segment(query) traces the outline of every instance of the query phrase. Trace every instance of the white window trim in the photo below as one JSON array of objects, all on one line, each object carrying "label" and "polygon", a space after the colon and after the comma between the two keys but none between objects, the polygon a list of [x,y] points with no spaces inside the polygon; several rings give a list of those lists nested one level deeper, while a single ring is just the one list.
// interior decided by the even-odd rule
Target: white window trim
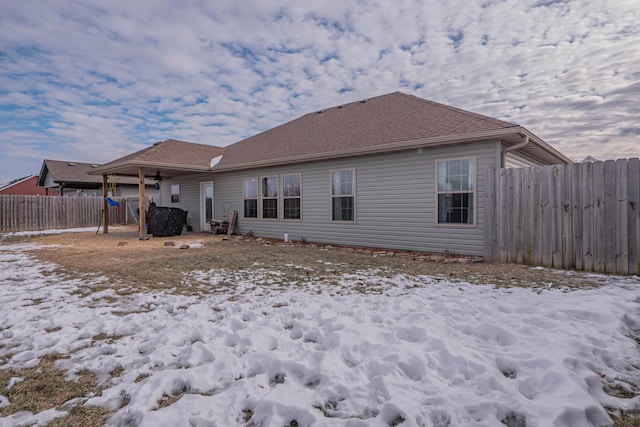
[{"label": "white window trim", "polygon": [[[279,177],[283,178],[280,180],[282,184],[281,193],[282,206],[281,208],[283,221],[292,222],[302,222],[303,216],[302,202],[303,198],[303,188],[302,173],[290,173],[288,174],[283,174]],[[284,194],[284,176],[298,176],[300,185],[300,195],[296,197],[286,197]],[[293,199],[298,197],[300,200],[300,219],[290,218],[285,218],[284,199]]]},{"label": "white window trim", "polygon": [[[181,185],[179,184],[171,184],[170,187],[170,200],[171,204],[180,204],[181,202]],[[177,187],[177,193],[173,193],[174,187]],[[174,195],[177,196],[177,201],[174,201]]]},{"label": "white window trim", "polygon": [[[357,170],[354,166],[354,168],[349,168],[331,169],[329,172],[329,193],[330,197],[329,212],[329,216],[330,222],[338,224],[353,224],[357,222],[357,200],[356,196],[357,192]],[[334,196],[332,190],[333,178],[333,172],[352,171],[353,173],[353,220],[333,220],[333,197],[344,197],[345,195]]]},{"label": "white window trim", "polygon": [[[458,157],[437,159],[434,166],[435,172],[434,188],[435,196],[434,194],[435,201],[434,222],[437,227],[475,228],[477,228],[477,203],[478,181],[478,175],[477,156],[465,156],[463,157]],[[445,162],[455,160],[471,160],[474,166],[473,183],[473,191],[446,191],[440,192],[438,189],[438,175],[439,163]],[[438,204],[439,194],[462,194],[465,193],[473,193],[473,224],[449,223],[439,223],[438,218],[439,207]]]},{"label": "white window trim", "polygon": [[[277,175],[265,175],[260,177],[259,182],[259,188],[258,186],[259,193],[258,195],[259,199],[258,203],[259,215],[259,219],[267,221],[279,221],[281,218],[280,200],[281,190],[280,176],[276,174]],[[264,197],[264,193],[263,182],[265,178],[276,178],[277,197]],[[271,200],[275,199],[276,201],[277,216],[274,218],[264,218],[264,211],[263,200]]]},{"label": "white window trim", "polygon": [[[242,201],[243,199],[242,208],[243,208],[242,217],[243,220],[249,220],[254,221],[259,219],[260,205],[259,199],[260,193],[260,177],[243,177],[242,180]],[[255,200],[252,198],[246,198],[244,190],[245,188],[245,180],[252,180],[255,179],[256,181],[257,192],[256,197],[257,213],[256,217],[245,217],[245,200]]]}]

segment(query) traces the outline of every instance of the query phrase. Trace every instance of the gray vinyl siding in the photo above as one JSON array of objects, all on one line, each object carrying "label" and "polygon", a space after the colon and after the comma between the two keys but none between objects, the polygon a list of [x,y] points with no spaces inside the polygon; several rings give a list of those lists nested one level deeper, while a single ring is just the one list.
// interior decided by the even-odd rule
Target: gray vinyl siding
[{"label": "gray vinyl siding", "polygon": [[57,187],[58,185],[59,184],[55,183],[53,176],[48,172],[47,171],[44,182],[44,188],[48,188]]},{"label": "gray vinyl siding", "polygon": [[[117,189],[117,195],[123,197],[139,197],[139,190],[138,185],[128,184],[118,184]],[[145,185],[145,195],[147,199],[152,199],[158,205],[160,201],[160,191],[155,189],[153,185]]]},{"label": "gray vinyl siding", "polygon": [[545,163],[539,161],[527,156],[514,152],[508,152],[505,157],[505,168],[511,168],[532,167],[545,165]]},{"label": "gray vinyl siding", "polygon": [[[200,215],[200,181],[212,180],[210,175],[206,177],[196,176],[186,176],[169,180],[163,180],[161,183],[160,195],[161,203],[157,203],[158,206],[179,208],[188,211],[187,218],[188,224],[192,226],[194,231],[200,231]],[[180,199],[179,203],[171,203],[171,185],[180,184]]]},{"label": "gray vinyl siding", "polygon": [[[470,144],[350,158],[225,173],[214,174],[214,218],[223,218],[233,210],[238,210],[237,233],[242,234],[252,232],[257,236],[281,238],[287,233],[290,239],[353,246],[386,248],[438,253],[452,252],[471,255],[484,255],[484,169],[495,166],[499,145],[498,141]],[[435,160],[470,157],[476,158],[476,222],[475,226],[437,225],[435,205]],[[282,199],[279,200],[279,220],[243,218],[243,201],[242,184],[243,178],[277,176],[285,174],[302,174],[302,220],[282,220]],[[330,170],[356,169],[356,222],[336,222],[331,220]],[[259,200],[258,211],[262,207]]]}]

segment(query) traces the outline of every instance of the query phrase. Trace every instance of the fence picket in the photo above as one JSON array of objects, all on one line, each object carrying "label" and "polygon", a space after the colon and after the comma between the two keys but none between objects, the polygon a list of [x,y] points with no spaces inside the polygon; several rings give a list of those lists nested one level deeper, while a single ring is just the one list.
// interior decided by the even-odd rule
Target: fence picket
[{"label": "fence picket", "polygon": [[487,252],[485,255],[488,261],[495,261],[495,253],[494,248],[497,246],[493,243],[496,231],[494,226],[497,216],[495,210],[496,205],[495,200],[496,195],[495,190],[495,178],[498,171],[490,169],[486,171],[485,178],[485,208],[484,223],[485,241],[490,243],[487,248]]},{"label": "fence picket", "polygon": [[604,238],[604,162],[595,162],[593,166],[593,244],[593,270],[600,273],[604,273],[605,269]]},{"label": "fence picket", "polygon": [[554,268],[563,268],[563,256],[562,252],[563,248],[563,241],[562,237],[563,228],[562,205],[562,187],[563,181],[561,176],[563,169],[562,165],[554,165],[552,168],[551,182],[552,212],[553,217],[551,218],[552,224],[551,228],[552,232],[552,262]]},{"label": "fence picket", "polygon": [[582,170],[579,164],[574,164],[569,166],[571,171],[571,193],[569,194],[572,212],[571,217],[572,234],[570,237],[572,244],[572,255],[569,261],[567,268],[574,266],[578,270],[582,270],[583,266],[583,211],[581,185],[582,183]]},{"label": "fence picket", "polygon": [[629,223],[628,227],[629,267],[629,274],[640,274],[640,158],[628,159],[628,219]]},{"label": "fence picket", "polygon": [[542,265],[546,267],[553,267],[553,258],[554,248],[553,243],[554,239],[553,208],[554,197],[553,180],[553,166],[546,166],[542,168],[543,190],[541,198],[542,204],[542,246],[543,252]]},{"label": "fence picket", "polygon": [[625,160],[617,160],[615,164],[616,168],[616,174],[615,178],[616,192],[615,198],[616,202],[615,237],[615,257],[616,261],[615,270],[616,274],[628,274],[629,255],[628,246],[629,241],[628,236],[629,221],[628,214],[628,192],[627,188],[628,182],[628,162]]},{"label": "fence picket", "polygon": [[[507,262],[514,263],[516,262],[516,253],[517,249],[516,234],[516,221],[517,215],[513,214],[507,215],[507,233],[506,237],[507,255]],[[506,177],[508,182],[507,205],[508,212],[513,212],[515,208],[515,194],[517,183],[517,177],[515,174],[515,169],[511,168],[512,169],[507,169],[507,173]]]},{"label": "fence picket", "polygon": [[534,168],[532,177],[533,181],[532,201],[533,217],[533,242],[534,256],[533,265],[542,265],[543,259],[543,248],[542,244],[543,240],[542,237],[543,233],[542,224],[542,213],[543,209],[542,198],[543,187],[541,182],[542,180],[542,168]]},{"label": "fence picket", "polygon": [[572,218],[573,212],[571,200],[572,180],[571,165],[560,166],[562,172],[560,176],[562,182],[561,197],[561,207],[562,225],[561,230],[562,246],[561,250],[562,262],[562,268],[569,268],[575,264],[573,257],[574,253],[573,246]]},{"label": "fence picket", "polygon": [[604,161],[604,214],[604,247],[605,267],[604,271],[607,273],[615,273],[616,269],[616,244],[615,240],[616,236],[616,209],[617,205],[616,200],[616,166],[615,161],[611,160]]},{"label": "fence picket", "polygon": [[533,187],[532,178],[533,168],[528,167],[523,169],[524,174],[523,193],[522,199],[525,201],[523,207],[524,211],[523,215],[524,239],[523,258],[522,263],[527,264],[533,264],[534,254],[534,249],[533,240],[534,232],[533,227],[527,225],[534,223],[533,222],[533,195],[532,197]]},{"label": "fence picket", "polygon": [[593,164],[589,162],[584,165],[582,186],[583,196],[583,263],[585,271],[594,271],[594,235],[595,231],[594,226],[594,216],[595,209],[593,191]]},{"label": "fence picket", "polygon": [[498,222],[498,239],[499,243],[498,254],[499,260],[504,263],[508,262],[509,233],[508,232],[508,210],[509,212],[508,197],[509,188],[506,175],[509,174],[507,170],[501,169],[499,176],[499,186],[500,190],[499,195],[499,214],[500,219]]}]

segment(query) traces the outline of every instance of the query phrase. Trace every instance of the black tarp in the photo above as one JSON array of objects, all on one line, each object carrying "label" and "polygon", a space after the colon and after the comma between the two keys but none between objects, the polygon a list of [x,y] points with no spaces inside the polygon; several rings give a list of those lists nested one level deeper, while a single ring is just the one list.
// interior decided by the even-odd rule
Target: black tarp
[{"label": "black tarp", "polygon": [[147,212],[147,232],[155,237],[180,235],[186,222],[187,214],[189,212],[179,208],[165,207],[158,207],[153,203],[151,203]]}]

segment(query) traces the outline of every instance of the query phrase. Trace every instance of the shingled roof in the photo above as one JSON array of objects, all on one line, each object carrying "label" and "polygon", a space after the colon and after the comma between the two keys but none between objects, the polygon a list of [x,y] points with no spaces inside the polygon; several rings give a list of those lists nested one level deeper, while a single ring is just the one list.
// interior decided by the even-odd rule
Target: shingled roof
[{"label": "shingled roof", "polygon": [[[97,164],[78,162],[44,159],[39,178],[38,185],[44,186],[47,173],[51,176],[54,182],[58,183],[73,184],[89,184],[102,185],[102,177],[88,174],[98,167]],[[115,182],[123,184],[137,184],[138,180],[135,178],[117,177]]]},{"label": "shingled roof", "polygon": [[170,139],[164,141],[158,142],[149,147],[99,166],[92,173],[97,174],[107,171],[106,173],[114,173],[126,175],[138,175],[138,167],[145,167],[147,176],[152,176],[158,171],[173,171],[177,170],[209,172],[211,160],[223,154],[225,148]]},{"label": "shingled roof", "polygon": [[408,142],[415,142],[424,145],[437,142],[454,142],[465,136],[473,136],[480,140],[482,135],[496,139],[496,134],[513,133],[522,128],[518,125],[434,102],[399,92],[389,94],[310,113],[227,147],[222,160],[216,170],[244,167],[262,164],[310,160],[378,151],[386,151],[403,146]]},{"label": "shingled roof", "polygon": [[[507,146],[519,144],[526,135],[531,143],[518,149],[547,163],[571,163],[569,159],[522,126],[431,101],[399,92],[384,95],[313,112],[224,148],[169,139],[137,152],[100,166],[91,174],[114,173],[128,175],[137,175],[139,167],[144,167],[146,176],[152,176],[157,172],[163,172],[162,177],[195,172],[217,172],[369,154],[441,145],[500,140]],[[218,163],[211,160],[222,155]]]}]

